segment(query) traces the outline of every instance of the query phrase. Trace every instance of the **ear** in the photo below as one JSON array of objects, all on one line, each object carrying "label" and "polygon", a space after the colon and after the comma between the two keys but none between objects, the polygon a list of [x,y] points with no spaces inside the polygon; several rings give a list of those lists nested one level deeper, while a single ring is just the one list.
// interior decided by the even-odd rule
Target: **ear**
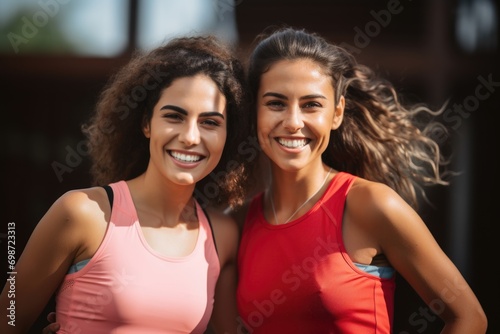
[{"label": "ear", "polygon": [[343,120],[344,111],[345,105],[345,99],[343,95],[340,98],[338,103],[336,107],[335,107],[332,125],[332,130],[336,130],[341,124]]},{"label": "ear", "polygon": [[150,138],[151,134],[150,121],[148,121],[146,115],[144,115],[142,121],[142,128],[143,134],[144,134],[146,138]]}]

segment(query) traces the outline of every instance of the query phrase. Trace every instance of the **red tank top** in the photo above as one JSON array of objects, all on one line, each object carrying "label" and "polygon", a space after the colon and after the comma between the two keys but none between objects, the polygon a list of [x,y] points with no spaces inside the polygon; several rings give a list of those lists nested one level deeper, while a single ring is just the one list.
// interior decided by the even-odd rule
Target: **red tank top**
[{"label": "red tank top", "polygon": [[333,179],[322,197],[306,214],[284,225],[271,225],[264,219],[262,207],[263,194],[256,195],[251,204],[246,219],[239,251],[239,282],[237,294],[238,308],[241,316],[240,323],[248,328],[252,334],[265,333],[336,333],[349,334],[372,333],[377,334],[390,333],[392,327],[395,281],[394,277],[386,279],[375,276],[358,269],[348,256],[342,238],[342,219],[346,196],[356,176],[339,172]]}]

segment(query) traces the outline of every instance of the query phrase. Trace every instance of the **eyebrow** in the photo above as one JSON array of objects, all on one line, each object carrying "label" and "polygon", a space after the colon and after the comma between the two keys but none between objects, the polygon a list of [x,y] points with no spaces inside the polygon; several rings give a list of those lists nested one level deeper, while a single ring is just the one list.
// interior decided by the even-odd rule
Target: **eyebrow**
[{"label": "eyebrow", "polygon": [[[184,109],[178,106],[172,105],[165,105],[160,108],[160,110],[172,110],[186,116],[188,115],[188,112]],[[214,116],[219,117],[223,119],[225,119],[224,115],[221,113],[217,111],[209,111],[205,112],[201,112],[200,116],[205,117],[210,117]]]},{"label": "eyebrow", "polygon": [[[278,98],[286,100],[288,100],[288,97],[282,94],[273,92],[268,92],[263,95],[263,97],[267,97],[269,96]],[[326,97],[320,94],[309,94],[311,95],[306,95],[299,98],[300,100],[309,99],[319,98],[323,99],[327,99]]]}]

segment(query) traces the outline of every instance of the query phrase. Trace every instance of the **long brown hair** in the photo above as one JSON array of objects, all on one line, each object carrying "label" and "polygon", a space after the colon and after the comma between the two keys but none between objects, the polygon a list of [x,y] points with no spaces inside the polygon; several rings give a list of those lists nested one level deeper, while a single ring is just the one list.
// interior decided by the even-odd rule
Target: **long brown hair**
[{"label": "long brown hair", "polygon": [[215,177],[207,177],[197,183],[195,194],[206,204],[221,204],[233,206],[242,203],[245,193],[246,174],[244,161],[238,152],[238,145],[245,137],[246,120],[248,101],[243,67],[240,62],[234,55],[230,47],[213,36],[175,38],[166,44],[146,53],[137,52],[128,64],[123,67],[112,77],[100,96],[96,106],[95,114],[82,129],[87,138],[91,162],[91,173],[94,184],[101,185],[133,178],[141,174],[146,170],[150,156],[149,141],[141,131],[143,122],[151,119],[154,106],[157,102],[163,89],[169,86],[176,78],[193,76],[200,73],[207,75],[214,81],[227,100],[227,138],[221,161],[212,173]]},{"label": "long brown hair", "polygon": [[[431,122],[421,123],[417,115],[424,113],[434,116],[439,114],[422,104],[406,106],[402,104],[393,84],[377,76],[375,72],[366,66],[357,63],[352,54],[315,33],[289,27],[284,27],[264,34],[258,37],[256,46],[250,56],[248,68],[248,76],[251,93],[255,96],[259,88],[261,76],[276,62],[281,60],[310,59],[322,67],[325,74],[331,77],[335,93],[335,103],[338,103],[340,96],[344,95],[346,103],[343,122],[339,128],[331,133],[329,145],[322,156],[323,162],[340,171],[344,171],[374,181],[385,183],[399,193],[407,202],[417,208],[418,204],[417,194],[425,195],[422,186],[449,184],[443,177],[445,173],[441,168],[448,164],[442,155],[439,144],[429,136],[436,127],[444,128],[439,122]],[[253,106],[253,131],[255,131],[255,106]]]}]

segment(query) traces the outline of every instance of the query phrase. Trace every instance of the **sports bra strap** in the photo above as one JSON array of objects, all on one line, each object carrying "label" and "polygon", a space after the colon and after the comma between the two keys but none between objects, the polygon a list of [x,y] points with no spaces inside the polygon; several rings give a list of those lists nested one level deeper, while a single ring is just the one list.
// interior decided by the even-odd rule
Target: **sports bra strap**
[{"label": "sports bra strap", "polygon": [[103,187],[105,190],[107,194],[111,209],[112,209],[113,205],[113,202],[114,196],[112,188],[108,185],[104,185]]}]

